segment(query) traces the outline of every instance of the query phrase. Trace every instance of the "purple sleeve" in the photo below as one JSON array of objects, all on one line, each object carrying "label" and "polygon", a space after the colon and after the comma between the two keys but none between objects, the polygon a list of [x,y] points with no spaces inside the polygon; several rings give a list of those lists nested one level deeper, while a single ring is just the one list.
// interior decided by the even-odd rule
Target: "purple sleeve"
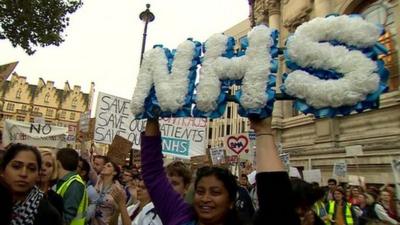
[{"label": "purple sleeve", "polygon": [[142,175],[144,181],[156,210],[164,225],[181,225],[194,220],[194,216],[192,208],[172,187],[168,180],[163,166],[163,162],[161,150],[162,148],[161,143],[161,136],[146,136],[142,133],[141,140],[141,153]]}]

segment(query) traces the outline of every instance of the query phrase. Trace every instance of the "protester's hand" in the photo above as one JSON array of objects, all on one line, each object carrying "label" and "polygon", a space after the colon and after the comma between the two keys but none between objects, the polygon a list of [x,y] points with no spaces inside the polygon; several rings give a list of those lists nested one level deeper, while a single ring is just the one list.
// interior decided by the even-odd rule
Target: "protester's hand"
[{"label": "protester's hand", "polygon": [[265,132],[269,133],[272,132],[271,124],[272,118],[273,117],[267,117],[269,118],[259,119],[250,118],[250,128],[254,130],[256,134],[258,133]]},{"label": "protester's hand", "polygon": [[125,193],[123,189],[119,187],[113,187],[110,194],[112,196],[119,207],[125,207],[126,199]]}]

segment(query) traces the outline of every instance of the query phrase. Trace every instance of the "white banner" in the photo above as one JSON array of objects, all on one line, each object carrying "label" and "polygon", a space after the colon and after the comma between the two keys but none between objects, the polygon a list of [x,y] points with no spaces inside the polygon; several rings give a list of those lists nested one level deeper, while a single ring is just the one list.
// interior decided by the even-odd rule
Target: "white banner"
[{"label": "white banner", "polygon": [[[100,143],[111,144],[113,139],[116,134],[127,139],[133,143],[132,149],[140,149],[140,132],[144,130],[146,121],[144,120],[135,120],[129,108],[130,102],[129,100],[100,92],[98,99],[96,111],[96,122],[94,132],[94,140]],[[189,158],[193,156],[204,155],[207,139],[206,133],[207,119],[203,118],[165,118],[160,120],[160,129],[163,140],[163,153],[177,157],[185,158]]]},{"label": "white banner", "polygon": [[3,145],[6,146],[11,143],[19,143],[36,146],[38,147],[43,146],[49,147],[60,148],[65,147],[67,143],[65,139],[68,132],[68,127],[60,127],[47,124],[30,123],[11,120],[5,120],[3,134]]}]

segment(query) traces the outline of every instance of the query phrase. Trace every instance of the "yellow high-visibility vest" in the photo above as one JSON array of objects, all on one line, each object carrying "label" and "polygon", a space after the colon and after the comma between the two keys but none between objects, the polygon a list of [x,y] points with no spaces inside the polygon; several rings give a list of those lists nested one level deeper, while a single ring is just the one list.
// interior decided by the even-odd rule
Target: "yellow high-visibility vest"
[{"label": "yellow high-visibility vest", "polygon": [[[353,225],[354,223],[351,211],[351,205],[350,203],[346,203],[345,212],[345,220],[347,225]],[[331,219],[332,218],[335,212],[335,201],[331,200],[330,202],[329,200],[329,209],[328,213]],[[331,223],[332,222],[327,222],[327,225],[330,225]]]},{"label": "yellow high-visibility vest", "polygon": [[85,225],[85,221],[86,211],[88,207],[88,197],[87,192],[85,188],[86,187],[85,183],[82,179],[78,174],[76,174],[72,176],[67,180],[58,188],[56,192],[62,197],[64,197],[65,192],[66,192],[70,185],[73,181],[76,181],[82,184],[84,188],[83,196],[81,200],[77,211],[77,215],[75,217],[71,222],[70,225]]}]

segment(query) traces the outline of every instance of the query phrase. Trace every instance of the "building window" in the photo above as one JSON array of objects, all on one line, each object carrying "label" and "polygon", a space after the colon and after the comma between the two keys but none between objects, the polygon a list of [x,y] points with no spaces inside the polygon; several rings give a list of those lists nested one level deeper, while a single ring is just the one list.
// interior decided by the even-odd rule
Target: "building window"
[{"label": "building window", "polygon": [[212,139],[212,128],[209,128],[208,137],[210,139]]},{"label": "building window", "polygon": [[32,117],[29,119],[30,123],[34,123],[34,118]]},{"label": "building window", "polygon": [[360,4],[360,8],[356,9],[356,13],[362,14],[367,21],[378,24],[382,24],[384,27],[386,32],[381,36],[379,40],[388,50],[388,54],[379,56],[385,63],[386,68],[389,70],[390,74],[388,82],[389,91],[393,91],[398,90],[399,86],[399,79],[398,44],[395,40],[397,39],[398,32],[396,28],[395,22],[395,18],[400,17],[399,13],[395,11],[396,5],[391,4],[389,0],[379,0],[381,1],[376,1],[370,4]]},{"label": "building window", "polygon": [[61,111],[60,119],[61,117],[61,119],[65,119],[66,117],[66,111]]},{"label": "building window", "polygon": [[22,90],[20,89],[18,89],[16,93],[16,98],[19,99],[21,98]]},{"label": "building window", "polygon": [[231,114],[232,114],[231,110],[232,112],[232,108],[233,107],[229,106],[227,108],[227,117],[228,119],[232,118]]},{"label": "building window", "polygon": [[25,119],[25,117],[21,116],[17,116],[17,121],[24,121]]},{"label": "building window", "polygon": [[242,133],[246,131],[246,122],[244,121],[242,121],[242,125],[241,129],[243,129],[241,131]]},{"label": "building window", "polygon": [[34,107],[33,111],[35,112],[39,112],[39,107]]},{"label": "building window", "polygon": [[231,125],[229,124],[227,124],[226,129],[226,135],[230,135],[231,133]]},{"label": "building window", "polygon": [[47,109],[46,112],[46,116],[49,117],[53,116],[53,109]]},{"label": "building window", "polygon": [[21,110],[23,111],[27,111],[27,105],[22,105]]},{"label": "building window", "polygon": [[70,120],[75,120],[75,113],[73,112],[71,112],[70,116]]},{"label": "building window", "polygon": [[13,119],[13,116],[11,115],[4,115],[4,119]]},{"label": "building window", "polygon": [[14,106],[16,105],[12,103],[8,103],[7,105],[7,109],[6,107],[7,111],[14,111]]},{"label": "building window", "polygon": [[48,92],[45,96],[44,101],[45,103],[49,103],[50,94]]},{"label": "building window", "polygon": [[72,108],[76,108],[78,101],[76,97],[72,100]]}]

